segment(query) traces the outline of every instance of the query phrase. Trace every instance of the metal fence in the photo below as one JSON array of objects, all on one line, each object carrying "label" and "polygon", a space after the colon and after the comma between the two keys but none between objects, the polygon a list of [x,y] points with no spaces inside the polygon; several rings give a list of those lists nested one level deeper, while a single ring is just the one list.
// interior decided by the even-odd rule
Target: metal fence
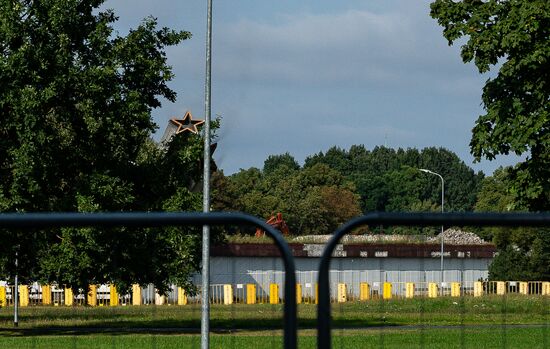
[{"label": "metal fence", "polygon": [[[523,213],[504,214],[476,213],[372,213],[352,220],[343,225],[335,232],[323,251],[319,266],[319,301],[317,311],[317,343],[319,349],[330,349],[332,345],[331,332],[331,307],[330,266],[333,254],[343,236],[352,232],[355,228],[366,225],[375,226],[474,226],[482,227],[489,226],[524,227],[550,227],[550,214],[546,213],[533,214]],[[489,292],[492,292],[492,284],[489,284]]]},{"label": "metal fence", "polygon": [[[424,274],[419,277],[422,281],[399,280],[389,283],[384,280],[376,281],[365,275],[330,270],[331,258],[336,247],[342,237],[361,225],[454,226],[540,226],[550,226],[550,214],[483,214],[465,213],[461,214],[397,213],[376,213],[357,218],[347,223],[337,230],[324,249],[320,260],[316,285],[314,281],[315,273],[296,273],[293,258],[289,248],[281,235],[270,226],[255,217],[234,213],[147,213],[88,214],[60,213],[56,214],[0,214],[0,228],[32,229],[71,226],[79,227],[88,226],[138,226],[143,227],[177,225],[202,225],[251,224],[261,227],[273,238],[283,258],[285,272],[278,275],[272,275],[274,279],[283,278],[283,296],[279,297],[279,288],[272,288],[271,282],[267,276],[253,288],[243,284],[232,284],[230,289],[224,284],[211,285],[211,302],[221,304],[227,302],[229,289],[233,301],[250,303],[253,296],[254,302],[272,302],[273,292],[277,292],[277,299],[284,299],[284,339],[283,344],[285,348],[297,348],[297,324],[296,318],[297,288],[301,294],[301,301],[317,302],[317,347],[325,349],[331,348],[331,301],[341,301],[340,295],[344,293],[346,300],[361,300],[362,295],[371,298],[383,298],[387,287],[391,296],[408,298],[408,293],[424,297],[436,290],[437,296],[456,296],[457,288],[459,297],[476,296],[476,290],[483,295],[516,293],[521,294],[545,294],[548,284],[537,281],[525,283],[515,281],[499,282],[479,282],[472,278],[465,278],[462,272],[455,282],[442,282],[435,277]],[[51,302],[66,303],[69,296],[76,305],[86,302],[86,292],[79,290],[73,294],[65,289],[52,286],[50,290]],[[163,300],[158,300],[154,287],[148,286],[140,290],[143,303],[162,302],[170,304],[178,301],[180,292],[173,287]],[[100,288],[96,291],[98,304],[112,299],[113,291]],[[44,293],[30,288],[28,302],[44,303]],[[131,304],[132,295],[118,295],[117,302]],[[200,298],[195,295],[187,298],[187,302],[196,302]],[[15,290],[8,288],[6,292],[11,300]]]},{"label": "metal fence", "polygon": [[246,214],[236,213],[156,213],[133,212],[135,213],[36,213],[14,214],[0,214],[0,228],[13,229],[37,229],[61,227],[86,227],[90,226],[111,227],[117,226],[138,227],[181,226],[190,225],[201,226],[208,225],[212,226],[227,225],[251,225],[261,228],[272,238],[281,255],[285,271],[284,293],[287,300],[284,304],[283,322],[284,336],[283,343],[285,348],[297,348],[297,329],[295,275],[295,268],[293,256],[287,243],[279,232],[262,220]]}]

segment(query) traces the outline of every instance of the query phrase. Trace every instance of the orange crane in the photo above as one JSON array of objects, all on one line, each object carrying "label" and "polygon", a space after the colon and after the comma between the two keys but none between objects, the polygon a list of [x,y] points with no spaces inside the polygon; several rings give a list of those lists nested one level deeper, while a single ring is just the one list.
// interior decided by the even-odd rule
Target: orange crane
[{"label": "orange crane", "polygon": [[[285,236],[289,235],[289,229],[286,223],[283,219],[282,217],[282,213],[278,212],[275,216],[271,216],[267,221],[266,219],[266,223],[278,230]],[[265,236],[265,231],[260,228],[257,228],[255,234],[256,237],[261,237]]]}]

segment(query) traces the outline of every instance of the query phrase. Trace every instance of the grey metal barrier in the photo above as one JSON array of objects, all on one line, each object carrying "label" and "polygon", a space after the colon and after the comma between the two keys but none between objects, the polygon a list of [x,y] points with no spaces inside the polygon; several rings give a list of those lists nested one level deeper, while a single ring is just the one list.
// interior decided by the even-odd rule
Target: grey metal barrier
[{"label": "grey metal barrier", "polygon": [[241,213],[220,213],[216,212],[206,213],[193,212],[189,213],[147,212],[133,212],[131,213],[12,213],[0,214],[0,228],[23,229],[28,229],[62,227],[80,227],[91,226],[112,227],[116,226],[139,227],[179,226],[190,225],[198,226],[209,225],[223,225],[248,224],[259,227],[272,237],[282,256],[285,270],[284,292],[285,296],[283,320],[284,338],[284,348],[293,349],[297,348],[297,332],[296,285],[295,265],[291,250],[281,234],[271,226],[256,217]]},{"label": "grey metal barrier", "polygon": [[524,226],[533,227],[550,227],[550,213],[430,213],[372,213],[350,220],[337,230],[327,244],[323,251],[319,265],[318,287],[319,299],[317,310],[317,348],[322,349],[331,349],[331,314],[329,272],[331,259],[337,245],[343,236],[349,233],[355,228],[365,225],[422,226],[491,226],[514,227]]}]

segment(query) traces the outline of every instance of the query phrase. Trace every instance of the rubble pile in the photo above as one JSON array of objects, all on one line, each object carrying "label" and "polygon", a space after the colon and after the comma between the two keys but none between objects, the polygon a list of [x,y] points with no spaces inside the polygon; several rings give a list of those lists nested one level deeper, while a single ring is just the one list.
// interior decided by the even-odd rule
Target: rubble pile
[{"label": "rubble pile", "polygon": [[[348,244],[375,243],[440,243],[440,235],[432,237],[427,237],[423,235],[382,235],[366,234],[364,235],[347,235],[342,238],[341,243]],[[488,243],[474,233],[468,232],[453,228],[443,231],[444,244],[463,245],[477,245],[486,244]],[[295,237],[292,242],[301,243],[326,244],[332,235],[308,235]]]},{"label": "rubble pile", "polygon": [[[446,230],[442,233],[443,235],[444,243],[448,244],[463,245],[472,245],[487,244],[487,242],[479,237],[475,233],[467,232],[457,229],[450,228]],[[433,237],[428,238],[428,242],[439,242],[441,234],[439,236]]]}]

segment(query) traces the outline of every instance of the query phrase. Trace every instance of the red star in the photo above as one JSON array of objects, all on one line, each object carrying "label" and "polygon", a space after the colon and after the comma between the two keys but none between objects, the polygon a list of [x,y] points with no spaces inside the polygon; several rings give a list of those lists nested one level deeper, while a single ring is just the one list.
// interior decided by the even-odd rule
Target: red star
[{"label": "red star", "polygon": [[184,116],[183,119],[179,119],[173,118],[170,121],[179,127],[177,128],[176,133],[177,134],[178,134],[185,131],[189,131],[193,133],[198,134],[198,130],[197,127],[205,122],[204,120],[193,120],[193,118],[190,112],[191,111],[187,111]]}]

